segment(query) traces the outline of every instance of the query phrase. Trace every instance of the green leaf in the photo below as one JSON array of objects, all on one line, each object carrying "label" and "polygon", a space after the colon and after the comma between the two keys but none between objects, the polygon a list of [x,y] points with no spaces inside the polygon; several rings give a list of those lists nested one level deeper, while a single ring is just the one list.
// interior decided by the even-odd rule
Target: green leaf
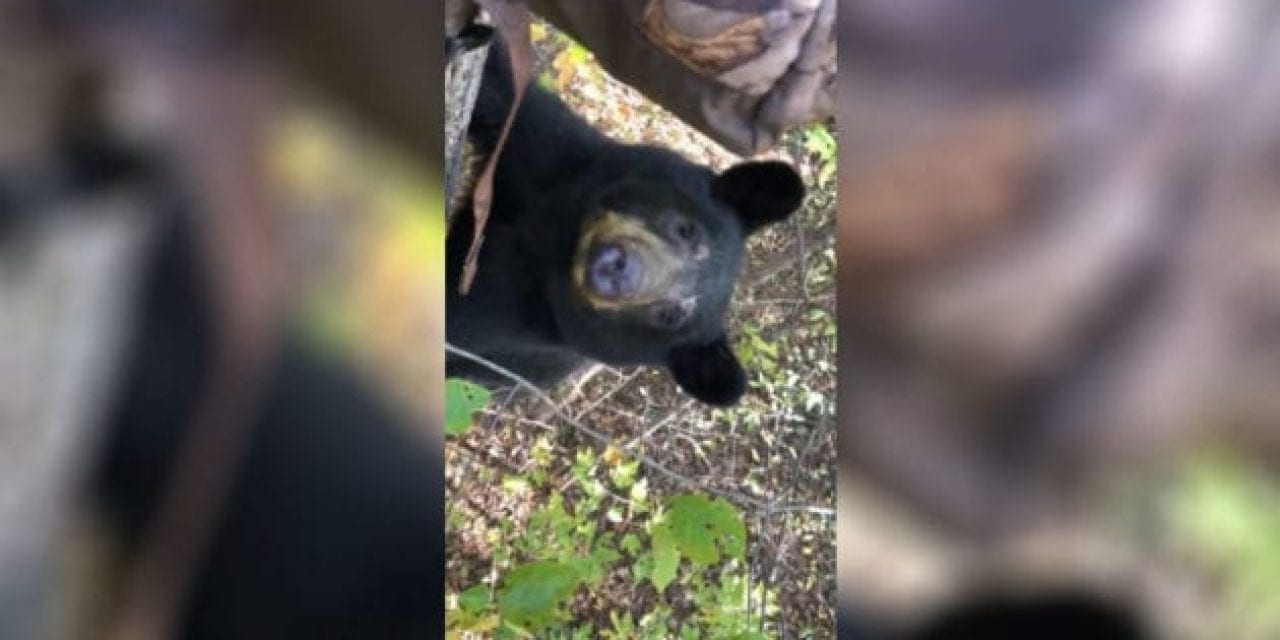
[{"label": "green leaf", "polygon": [[548,38],[548,29],[544,24],[536,23],[537,22],[530,24],[530,41],[539,42]]},{"label": "green leaf", "polygon": [[660,594],[675,577],[680,558],[678,549],[667,525],[663,523],[655,526],[653,530],[652,542],[653,546],[653,566],[648,576]]},{"label": "green leaf", "polygon": [[580,45],[575,42],[571,42],[567,50],[569,60],[576,65],[580,65],[586,62],[590,57],[590,52]]},{"label": "green leaf", "polygon": [[480,613],[484,609],[488,602],[489,594],[489,588],[484,585],[476,585],[458,594],[458,603],[463,612],[474,615]]},{"label": "green leaf", "polygon": [[491,393],[486,389],[470,382],[458,379],[447,379],[446,384],[446,411],[445,432],[447,436],[460,436],[471,426],[474,413],[487,405],[491,397]]},{"label": "green leaf", "polygon": [[766,340],[757,333],[748,334],[752,341],[752,347],[772,359],[776,359],[778,355],[778,347],[773,343]]},{"label": "green leaf", "polygon": [[651,577],[654,560],[652,554],[645,553],[637,556],[631,567],[631,570],[634,581],[638,583]]},{"label": "green leaf", "polygon": [[666,519],[674,543],[684,556],[696,564],[706,566],[720,561],[722,548],[725,555],[740,558],[745,552],[746,527],[732,505],[722,499],[712,499],[696,495],[684,495],[671,500]]},{"label": "green leaf", "polygon": [[584,578],[577,563],[566,564],[553,561],[538,561],[515,568],[506,576],[504,588],[498,602],[499,612],[504,620],[531,630],[539,630],[557,621],[560,617],[560,607],[573,593]]},{"label": "green leaf", "polygon": [[597,583],[604,578],[606,571],[610,566],[621,558],[621,554],[615,549],[605,546],[600,546],[595,549],[582,567],[585,572],[584,579],[592,583]]},{"label": "green leaf", "polygon": [[818,180],[820,183],[824,183],[831,179],[835,174],[837,168],[835,164],[831,162],[825,162],[819,170],[818,176]]},{"label": "green leaf", "polygon": [[502,480],[502,486],[504,490],[508,495],[517,496],[522,495],[528,492],[530,488],[530,483],[528,479],[521,476],[508,476]]},{"label": "green leaf", "polygon": [[1258,632],[1242,634],[1249,637],[1275,637],[1275,633],[1260,630],[1280,629],[1280,606],[1273,595],[1280,591],[1280,515],[1274,508],[1277,497],[1275,485],[1260,469],[1245,461],[1217,453],[1195,462],[1175,486],[1169,502],[1171,523],[1178,538],[1225,577],[1230,586],[1225,594],[1232,609],[1249,613],[1233,615],[1230,624],[1249,628]]},{"label": "green leaf", "polygon": [[806,135],[805,146],[806,150],[819,156],[822,160],[827,161],[835,158],[837,148],[837,143],[834,137],[826,127],[821,125],[815,125],[806,130]]},{"label": "green leaf", "polygon": [[636,460],[629,462],[624,462],[620,463],[610,471],[610,477],[616,487],[622,490],[627,490],[634,484],[639,468],[640,462]]},{"label": "green leaf", "polygon": [[633,533],[627,533],[622,538],[619,544],[619,548],[624,552],[635,556],[640,550],[641,546],[639,538]]}]

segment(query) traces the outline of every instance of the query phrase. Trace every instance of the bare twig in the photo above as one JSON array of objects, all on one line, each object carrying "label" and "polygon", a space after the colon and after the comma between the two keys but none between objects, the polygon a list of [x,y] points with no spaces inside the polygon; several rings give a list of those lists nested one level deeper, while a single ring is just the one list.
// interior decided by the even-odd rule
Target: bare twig
[{"label": "bare twig", "polygon": [[[469,360],[487,368],[494,372],[507,378],[528,390],[541,401],[552,407],[554,414],[570,426],[594,440],[601,446],[609,446],[613,439],[596,430],[586,426],[563,410],[559,403],[545,392],[518,374],[471,352],[446,342],[445,346],[446,352]],[[760,511],[777,511],[778,507],[771,509],[765,501],[739,493],[707,486],[672,470],[643,454],[633,454],[645,467],[667,477],[682,486],[707,492],[723,498],[731,502]],[[809,505],[787,505],[783,508],[800,511],[820,512],[822,508]]]}]

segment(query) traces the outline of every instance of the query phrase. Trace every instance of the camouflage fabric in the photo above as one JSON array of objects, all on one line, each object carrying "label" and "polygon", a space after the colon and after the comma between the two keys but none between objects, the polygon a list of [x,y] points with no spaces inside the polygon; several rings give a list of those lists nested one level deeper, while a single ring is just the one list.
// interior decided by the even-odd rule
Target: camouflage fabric
[{"label": "camouflage fabric", "polygon": [[584,2],[573,0],[532,0],[530,8],[584,44],[613,75],[630,84],[736,153],[750,155],[773,147],[787,126],[830,117],[834,107],[835,41],[834,36],[835,0],[615,0]]},{"label": "camouflage fabric", "polygon": [[[1179,453],[1208,437],[1235,441],[1251,452],[1280,451],[1280,404],[1274,391],[1280,371],[1280,217],[1276,217],[1280,166],[1280,15],[1269,0],[1198,3],[1150,1],[868,0],[841,10],[841,169],[839,187],[840,455],[941,519],[981,532],[1011,531],[1064,504],[1063,498],[1101,478]],[[1197,39],[1179,36],[1187,25],[1218,25]]]}]

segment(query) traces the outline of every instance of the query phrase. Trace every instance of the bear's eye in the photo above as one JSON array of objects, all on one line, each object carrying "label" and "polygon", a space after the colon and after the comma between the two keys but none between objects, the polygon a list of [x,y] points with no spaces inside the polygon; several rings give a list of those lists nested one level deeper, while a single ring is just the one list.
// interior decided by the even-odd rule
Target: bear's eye
[{"label": "bear's eye", "polygon": [[686,217],[677,215],[669,218],[665,225],[669,236],[678,243],[689,248],[697,248],[701,243],[702,232],[697,223]]},{"label": "bear's eye", "polygon": [[696,237],[697,233],[696,227],[690,222],[686,220],[682,220],[676,223],[675,230],[678,237],[685,240],[692,240]]}]

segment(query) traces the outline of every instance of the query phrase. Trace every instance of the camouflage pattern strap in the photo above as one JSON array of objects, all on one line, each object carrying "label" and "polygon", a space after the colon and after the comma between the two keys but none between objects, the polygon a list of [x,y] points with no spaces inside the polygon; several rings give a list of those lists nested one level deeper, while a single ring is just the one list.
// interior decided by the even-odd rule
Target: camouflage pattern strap
[{"label": "camouflage pattern strap", "polygon": [[477,270],[479,253],[484,239],[484,227],[488,219],[492,197],[494,173],[531,75],[531,51],[528,8],[523,0],[478,0],[479,5],[489,13],[506,45],[505,49],[510,58],[514,88],[512,103],[495,146],[485,161],[484,167],[477,178],[472,197],[474,223],[471,245],[464,263],[459,292],[464,295],[468,292]]}]

